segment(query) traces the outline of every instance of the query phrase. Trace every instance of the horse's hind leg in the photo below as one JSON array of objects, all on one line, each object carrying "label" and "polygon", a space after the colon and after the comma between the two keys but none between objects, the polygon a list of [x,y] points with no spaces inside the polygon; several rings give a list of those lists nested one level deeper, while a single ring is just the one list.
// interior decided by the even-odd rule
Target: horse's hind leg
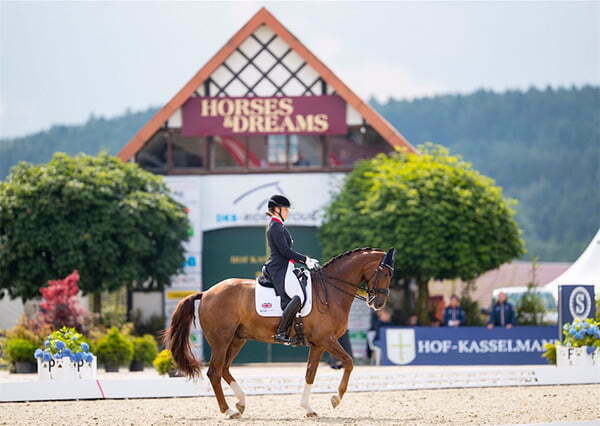
[{"label": "horse's hind leg", "polygon": [[348,384],[351,371],[352,371],[353,367],[352,357],[347,353],[337,340],[330,340],[326,350],[341,361],[344,369],[343,377],[338,388],[338,395],[334,395],[331,397],[331,401],[333,408],[336,408],[340,403],[347,389]]},{"label": "horse's hind leg", "polygon": [[244,413],[246,405],[244,392],[231,374],[229,369],[234,359],[235,359],[246,342],[246,340],[235,337],[228,349],[223,373],[223,377],[230,387],[238,400],[235,407],[239,410],[240,414]]},{"label": "horse's hind leg", "polygon": [[208,339],[212,350],[212,353],[207,373],[217,399],[221,413],[224,413],[229,418],[238,418],[242,415],[237,411],[230,409],[226,401],[221,384],[226,358],[230,340],[225,340],[222,335],[217,344],[210,343],[212,339]]}]

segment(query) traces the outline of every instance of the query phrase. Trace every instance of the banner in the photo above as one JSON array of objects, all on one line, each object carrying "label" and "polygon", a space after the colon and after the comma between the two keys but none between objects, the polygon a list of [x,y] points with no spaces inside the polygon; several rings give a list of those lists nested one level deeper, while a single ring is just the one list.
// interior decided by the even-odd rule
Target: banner
[{"label": "banner", "polygon": [[523,326],[510,329],[496,327],[490,330],[484,327],[416,327],[412,328],[384,327],[380,332],[381,340],[375,343],[382,348],[381,365],[500,365],[545,364],[546,360],[540,356],[544,351],[544,344],[556,341],[556,326]]},{"label": "banner", "polygon": [[595,290],[594,285],[561,285],[559,288],[559,300],[558,307],[559,311],[558,331],[560,340],[562,341],[562,328],[565,323],[572,323],[574,319],[578,319],[582,320],[588,318],[595,318]]},{"label": "banner", "polygon": [[262,97],[235,98],[225,97],[192,97],[185,102],[182,108],[182,132],[183,136],[238,135],[301,134],[343,134],[347,133],[346,118],[346,103],[342,98],[336,95],[325,96],[279,97],[266,98]]}]

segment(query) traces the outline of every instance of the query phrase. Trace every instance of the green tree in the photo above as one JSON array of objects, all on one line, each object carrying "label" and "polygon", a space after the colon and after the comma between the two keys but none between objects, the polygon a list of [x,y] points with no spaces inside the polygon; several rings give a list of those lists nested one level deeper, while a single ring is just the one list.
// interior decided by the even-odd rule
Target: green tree
[{"label": "green tree", "polygon": [[491,179],[481,175],[459,157],[451,156],[445,148],[430,143],[419,147],[421,154],[409,154],[395,153],[390,156],[380,155],[373,159],[360,162],[346,178],[343,187],[326,209],[320,235],[324,255],[329,256],[350,249],[367,245],[385,248],[394,247],[398,250],[395,264],[397,277],[414,279],[418,286],[417,309],[420,324],[427,324],[428,280],[433,279],[461,279],[467,281],[522,254],[524,248],[511,206],[516,202],[503,198],[502,191]]},{"label": "green tree", "polygon": [[105,153],[96,156],[80,155],[73,157],[58,152],[48,164],[36,166],[23,162],[13,168],[6,181],[0,182],[0,292],[27,300],[39,296],[39,288],[49,280],[64,276],[77,269],[80,275],[80,289],[85,293],[97,293],[114,290],[124,285],[131,289],[161,289],[170,283],[170,277],[179,271],[184,260],[182,242],[187,239],[189,223],[183,206],[172,199],[161,177],[145,172],[133,163],[125,163]]}]

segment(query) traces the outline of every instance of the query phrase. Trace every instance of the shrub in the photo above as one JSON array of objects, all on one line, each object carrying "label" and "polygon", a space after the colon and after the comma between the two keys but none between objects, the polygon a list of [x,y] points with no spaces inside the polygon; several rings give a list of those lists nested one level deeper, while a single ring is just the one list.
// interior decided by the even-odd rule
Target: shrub
[{"label": "shrub", "polygon": [[47,287],[40,288],[40,292],[42,296],[42,300],[39,305],[41,313],[40,317],[42,322],[50,325],[55,329],[66,326],[83,330],[86,319],[89,315],[86,309],[80,306],[78,294],[80,289],[77,284],[79,280],[79,275],[77,271],[73,271],[72,273],[62,280],[50,280]]},{"label": "shrub", "polygon": [[520,299],[517,304],[516,309],[517,318],[520,325],[540,325],[544,324],[543,318],[546,311],[543,300],[539,293],[536,291],[537,287],[533,282],[527,285],[527,290]]},{"label": "shrub", "polygon": [[481,313],[481,309],[478,302],[467,295],[461,297],[460,302],[460,307],[464,310],[465,314],[465,326],[481,326],[485,325],[485,321],[482,318]]},{"label": "shrub", "polygon": [[134,348],[132,361],[137,362],[142,362],[147,365],[151,365],[158,353],[158,346],[153,336],[148,334],[147,334],[142,337],[134,337],[132,341]]},{"label": "shrub", "polygon": [[137,309],[131,313],[131,320],[134,326],[134,334],[139,336],[147,334],[153,335],[158,342],[162,333],[165,327],[165,317],[161,315],[153,315],[149,317],[145,320],[142,319],[142,315],[141,310]]},{"label": "shrub", "polygon": [[[57,354],[65,349],[69,349],[70,352],[75,353],[83,351],[84,352],[92,352],[92,344],[89,339],[88,339],[76,331],[75,328],[62,327],[60,330],[55,331],[50,334],[44,343],[45,348],[49,350],[52,355]],[[87,350],[82,350],[82,344],[88,345],[83,347]]]},{"label": "shrub", "polygon": [[118,366],[130,362],[133,355],[133,343],[128,339],[122,335],[116,327],[112,327],[105,336],[99,339],[96,345],[96,352],[99,360],[106,365]]},{"label": "shrub", "polygon": [[16,338],[12,338],[7,340],[6,345],[6,356],[9,361],[13,362],[35,362],[34,353],[37,348],[35,344],[29,340]]},{"label": "shrub", "polygon": [[176,369],[176,365],[170,350],[166,349],[159,353],[157,357],[153,360],[153,365],[156,370],[160,375],[164,375]]}]

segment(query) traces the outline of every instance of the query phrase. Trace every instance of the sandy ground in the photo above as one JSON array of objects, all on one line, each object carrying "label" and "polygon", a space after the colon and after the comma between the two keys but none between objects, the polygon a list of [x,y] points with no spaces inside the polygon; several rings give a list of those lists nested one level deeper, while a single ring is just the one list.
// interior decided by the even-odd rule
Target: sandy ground
[{"label": "sandy ground", "polygon": [[[248,396],[246,411],[241,420],[225,420],[218,411],[215,399],[211,397],[189,398],[52,402],[6,403],[0,404],[0,425],[29,424],[43,425],[58,424],[94,425],[203,424],[353,424],[357,425],[374,424],[418,425],[449,424],[511,424],[584,421],[597,420],[600,425],[600,385],[575,385],[565,386],[520,387],[438,390],[422,390],[364,393],[348,393],[339,407],[334,410],[329,403],[329,394],[315,394],[311,396],[311,404],[320,416],[316,419],[304,419],[304,409],[299,407],[300,395]],[[229,398],[230,404],[235,401]]]}]

